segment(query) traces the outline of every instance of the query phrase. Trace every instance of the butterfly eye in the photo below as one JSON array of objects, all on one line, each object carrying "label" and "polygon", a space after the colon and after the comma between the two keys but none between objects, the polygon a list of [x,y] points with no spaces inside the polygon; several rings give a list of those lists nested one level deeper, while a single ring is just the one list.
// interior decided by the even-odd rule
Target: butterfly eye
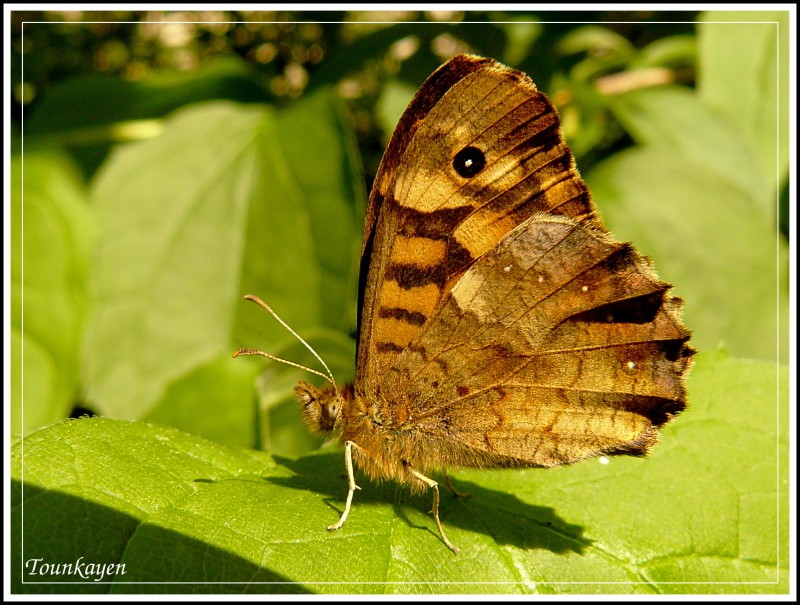
[{"label": "butterfly eye", "polygon": [[486,166],[486,159],[484,153],[476,147],[468,146],[459,151],[456,155],[453,161],[453,167],[460,176],[466,178],[472,177],[481,171]]},{"label": "butterfly eye", "polygon": [[326,404],[324,409],[325,413],[330,420],[335,420],[338,415],[339,407],[338,402],[331,402]]}]

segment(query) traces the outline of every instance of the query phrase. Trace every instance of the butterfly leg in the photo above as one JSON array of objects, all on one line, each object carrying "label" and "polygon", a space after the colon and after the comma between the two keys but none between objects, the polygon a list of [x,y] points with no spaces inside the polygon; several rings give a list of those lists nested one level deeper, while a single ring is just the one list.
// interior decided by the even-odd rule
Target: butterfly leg
[{"label": "butterfly leg", "polygon": [[445,471],[444,477],[445,479],[445,483],[448,489],[453,495],[454,497],[459,498],[463,498],[465,499],[470,497],[472,493],[460,492],[454,488],[450,480],[449,474]]},{"label": "butterfly leg", "polygon": [[413,476],[422,482],[428,487],[432,489],[434,494],[433,499],[433,506],[431,511],[433,514],[441,537],[444,542],[454,553],[458,553],[459,549],[455,545],[450,542],[445,533],[438,513],[440,496],[439,495],[438,483],[434,480],[422,474],[408,464],[407,468]]},{"label": "butterfly leg", "polygon": [[349,489],[344,510],[339,520],[334,524],[327,527],[327,530],[332,531],[336,530],[342,527],[345,522],[350,510],[354,493],[358,489],[362,489],[355,483],[352,458],[352,447],[359,448],[353,441],[345,441],[345,462],[348,480]]}]

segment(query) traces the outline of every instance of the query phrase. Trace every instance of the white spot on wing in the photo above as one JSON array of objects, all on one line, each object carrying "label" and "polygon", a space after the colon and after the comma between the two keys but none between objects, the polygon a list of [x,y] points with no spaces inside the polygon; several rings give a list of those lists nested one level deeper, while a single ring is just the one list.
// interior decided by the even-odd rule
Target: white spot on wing
[{"label": "white spot on wing", "polygon": [[462,311],[475,313],[481,320],[487,316],[491,311],[491,306],[485,291],[485,281],[484,276],[474,267],[465,273],[452,289],[451,295],[458,306]]}]

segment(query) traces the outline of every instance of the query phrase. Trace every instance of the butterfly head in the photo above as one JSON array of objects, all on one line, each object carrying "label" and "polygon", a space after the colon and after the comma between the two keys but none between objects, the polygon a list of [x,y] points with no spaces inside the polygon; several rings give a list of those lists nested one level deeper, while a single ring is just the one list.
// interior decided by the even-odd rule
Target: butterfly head
[{"label": "butterfly head", "polygon": [[338,430],[340,426],[342,417],[341,412],[345,401],[334,386],[327,386],[320,390],[302,380],[295,387],[295,393],[302,407],[302,413],[304,421],[311,431],[317,434],[323,434]]},{"label": "butterfly head", "polygon": [[324,378],[331,385],[319,390],[304,381],[299,382],[295,388],[295,393],[303,408],[302,412],[304,420],[311,431],[318,434],[329,433],[333,431],[340,432],[343,420],[341,412],[345,399],[352,400],[352,391],[350,387],[345,387],[344,391],[339,390],[328,366],[312,347],[290,327],[264,302],[256,296],[246,294],[245,298],[256,303],[267,311],[287,330],[314,355],[326,370],[326,374],[288,360],[283,359],[257,349],[241,348],[234,352],[233,358],[243,355],[260,356],[291,366],[304,370]]}]

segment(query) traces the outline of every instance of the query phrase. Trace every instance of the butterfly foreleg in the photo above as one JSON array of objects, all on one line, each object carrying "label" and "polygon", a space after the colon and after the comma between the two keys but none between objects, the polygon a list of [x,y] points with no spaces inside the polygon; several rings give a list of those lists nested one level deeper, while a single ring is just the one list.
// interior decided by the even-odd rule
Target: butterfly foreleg
[{"label": "butterfly foreleg", "polygon": [[334,524],[327,527],[327,531],[333,531],[342,527],[345,522],[350,510],[354,493],[356,489],[361,489],[355,482],[352,457],[352,450],[354,447],[360,449],[357,444],[351,441],[345,441],[345,463],[348,480],[348,485],[349,489],[344,510],[339,520]]},{"label": "butterfly foreleg", "polygon": [[459,552],[458,548],[450,542],[445,533],[438,513],[440,498],[438,484],[436,481],[424,475],[409,465],[407,465],[407,470],[417,479],[433,490],[433,504],[431,512],[433,513],[440,535],[445,544],[455,553]]}]

